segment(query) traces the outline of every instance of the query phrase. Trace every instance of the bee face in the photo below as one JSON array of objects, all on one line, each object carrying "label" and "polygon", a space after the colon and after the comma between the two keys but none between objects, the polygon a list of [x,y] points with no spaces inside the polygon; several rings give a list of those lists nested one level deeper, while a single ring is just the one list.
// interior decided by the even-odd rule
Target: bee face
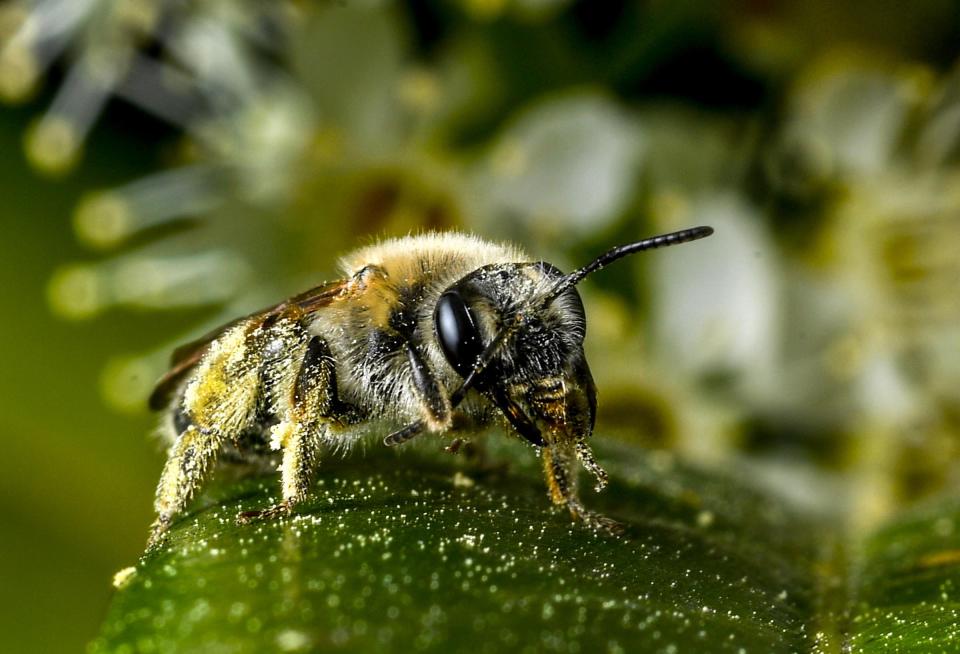
[{"label": "bee face", "polygon": [[489,345],[507,325],[518,325],[496,351],[474,386],[498,407],[521,436],[538,446],[583,439],[592,431],[596,409],[596,391],[583,351],[586,322],[583,304],[575,288],[570,288],[546,304],[537,302],[563,275],[556,267],[544,262],[490,265],[476,270],[454,283],[439,297],[434,313],[435,335],[448,364],[463,378],[468,377]]}]

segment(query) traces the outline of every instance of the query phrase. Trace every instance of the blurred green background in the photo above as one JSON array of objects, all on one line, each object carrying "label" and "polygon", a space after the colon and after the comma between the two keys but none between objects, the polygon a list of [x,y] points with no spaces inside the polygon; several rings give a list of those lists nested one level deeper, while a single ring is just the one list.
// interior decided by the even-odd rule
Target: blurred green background
[{"label": "blurred green background", "polygon": [[112,183],[124,179],[128,171],[145,171],[152,161],[130,143],[134,135],[103,130],[89,149],[87,163],[69,180],[52,184],[28,169],[20,155],[23,132],[34,111],[5,111],[0,123],[3,157],[0,185],[7,202],[2,212],[6,235],[2,240],[5,318],[3,322],[3,437],[10,445],[10,468],[2,477],[2,615],[4,652],[77,651],[93,635],[106,607],[112,573],[137,555],[143,546],[143,527],[150,519],[151,486],[161,464],[160,449],[146,437],[153,425],[152,417],[119,413],[106,407],[98,383],[104,363],[122,347],[146,347],[165,336],[162,320],[116,315],[90,323],[66,322],[53,316],[46,301],[46,288],[53,270],[64,261],[89,256],[73,237],[70,222],[72,206],[88,184]]},{"label": "blurred green background", "polygon": [[0,6],[0,172],[5,320],[0,325],[4,369],[0,429],[11,450],[2,480],[0,578],[3,651],[76,651],[95,634],[111,593],[110,576],[141,553],[163,454],[142,401],[172,345],[218,322],[336,275],[335,257],[375,237],[454,227],[513,242],[567,270],[616,243],[695,224],[713,224],[718,234],[696,250],[659,253],[596,277],[583,287],[590,323],[588,350],[601,394],[599,435],[641,442],[709,466],[746,458],[795,498],[867,525],[923,498],[957,493],[960,416],[960,207],[957,160],[960,153],[960,10],[954,2],[576,2],[560,0],[418,0],[411,3],[99,0],[9,1]]}]

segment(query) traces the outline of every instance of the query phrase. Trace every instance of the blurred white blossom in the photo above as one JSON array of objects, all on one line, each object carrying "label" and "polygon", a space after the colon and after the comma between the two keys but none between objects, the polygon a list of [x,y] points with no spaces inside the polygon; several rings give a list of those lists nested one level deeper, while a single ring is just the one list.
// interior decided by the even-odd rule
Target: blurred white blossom
[{"label": "blurred white blossom", "polygon": [[498,224],[519,220],[528,224],[533,233],[562,235],[568,240],[602,230],[621,216],[634,191],[641,170],[644,140],[640,124],[610,99],[599,93],[584,92],[545,100],[525,110],[499,134],[473,179],[477,194],[483,197]]},{"label": "blurred white blossom", "polygon": [[716,234],[702,242],[668,252],[651,255],[651,314],[657,354],[670,365],[694,376],[717,375],[728,377],[744,389],[765,389],[770,382],[778,354],[780,327],[780,266],[775,245],[762,226],[759,211],[734,194],[727,192],[696,197],[671,217],[671,225],[712,225]]},{"label": "blurred white blossom", "polygon": [[29,160],[37,169],[50,174],[64,174],[78,162],[85,139],[111,98],[119,97],[185,130],[198,120],[222,115],[256,92],[267,64],[254,51],[275,48],[274,38],[284,30],[293,6],[287,2],[264,3],[251,0],[168,3],[160,0],[12,0],[0,12],[0,98],[17,102],[31,97],[49,66],[64,57],[68,72],[47,113],[38,119],[26,136],[25,146]]}]

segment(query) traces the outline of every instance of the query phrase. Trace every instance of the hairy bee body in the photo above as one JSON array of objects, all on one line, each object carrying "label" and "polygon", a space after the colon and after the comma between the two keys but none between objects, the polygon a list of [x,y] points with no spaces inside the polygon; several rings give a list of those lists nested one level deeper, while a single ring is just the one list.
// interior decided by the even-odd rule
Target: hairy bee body
[{"label": "hairy bee body", "polygon": [[277,305],[239,319],[174,352],[170,371],[160,380],[150,400],[151,408],[165,411],[170,448],[156,493],[156,518],[149,543],[156,543],[203,483],[218,458],[252,458],[279,452],[282,499],[275,507],[242,515],[243,519],[284,515],[304,500],[322,453],[348,448],[368,433],[408,425],[383,440],[388,445],[401,443],[424,431],[442,434],[500,419],[514,434],[535,445],[541,456],[549,495],[555,504],[566,506],[574,517],[605,528],[614,523],[583,508],[576,493],[577,464],[592,472],[600,489],[607,479],[588,447],[596,411],[596,389],[583,352],[586,323],[583,305],[574,286],[586,275],[627,254],[701,238],[713,232],[710,228],[694,228],[614,248],[586,266],[566,275],[550,264],[533,260],[511,246],[494,244],[463,234],[431,234],[392,240],[356,251],[342,260],[343,279],[310,289]]},{"label": "hairy bee body", "polygon": [[[152,403],[158,407],[167,399],[165,432],[172,443],[157,492],[153,540],[160,536],[197,491],[221,452],[228,448],[239,458],[262,455],[266,445],[281,452],[282,502],[270,511],[280,514],[303,500],[322,452],[348,448],[366,434],[390,425],[423,421],[431,432],[450,430],[454,414],[447,398],[462,379],[446,360],[434,335],[434,309],[443,291],[476,269],[528,263],[530,259],[517,249],[458,234],[435,234],[393,240],[357,251],[341,260],[344,279],[308,292],[305,302],[290,301],[238,321],[203,342],[199,353],[188,348],[185,359],[193,365],[183,372],[175,356],[173,374],[162,382]],[[494,408],[477,393],[469,393],[457,412],[473,425],[488,424],[495,415]],[[532,289],[540,280],[534,275],[525,281]]]},{"label": "hairy bee body", "polygon": [[[482,266],[526,262],[529,257],[513,247],[489,243],[474,237],[458,234],[434,235],[393,240],[357,251],[341,260],[341,266],[353,289],[350,301],[335,303],[317,313],[311,329],[328,340],[333,358],[340,363],[338,381],[344,395],[364,410],[367,418],[376,421],[407,423],[424,418],[433,432],[450,428],[451,413],[447,397],[461,379],[447,363],[434,337],[434,308],[441,294],[456,281]],[[437,387],[428,389],[432,396],[424,397],[424,388],[413,379],[420,366],[429,370]],[[419,360],[415,365],[410,362],[412,356]]]}]

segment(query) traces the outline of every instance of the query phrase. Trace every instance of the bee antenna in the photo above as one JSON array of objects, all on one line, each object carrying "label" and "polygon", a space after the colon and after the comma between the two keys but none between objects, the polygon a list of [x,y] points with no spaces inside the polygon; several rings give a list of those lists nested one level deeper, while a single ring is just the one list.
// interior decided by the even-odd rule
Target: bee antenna
[{"label": "bee antenna", "polygon": [[576,285],[587,276],[594,272],[619,259],[638,252],[675,245],[704,238],[714,233],[713,228],[708,226],[700,226],[652,237],[632,243],[615,247],[595,259],[586,265],[562,277],[548,292],[542,300],[543,305],[547,305],[566,291]]}]

